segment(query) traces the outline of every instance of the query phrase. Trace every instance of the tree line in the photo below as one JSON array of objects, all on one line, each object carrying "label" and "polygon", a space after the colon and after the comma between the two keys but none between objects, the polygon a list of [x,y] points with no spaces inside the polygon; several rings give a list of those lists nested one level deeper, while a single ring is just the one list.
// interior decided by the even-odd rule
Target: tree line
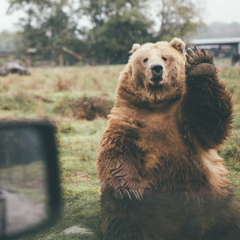
[{"label": "tree line", "polygon": [[214,22],[205,27],[199,28],[197,31],[197,36],[196,34],[195,38],[215,38],[234,37],[240,37],[240,23],[234,22],[230,23]]},{"label": "tree line", "polygon": [[[40,0],[9,0],[9,5],[8,14],[18,11],[25,12],[25,17],[20,18],[18,22],[19,28],[16,47],[16,54],[19,56],[26,55],[27,49],[33,48],[37,49],[37,56],[42,59],[57,61],[59,50],[64,47],[69,49],[77,53],[92,63],[103,64],[111,64],[126,63],[132,44],[136,42],[140,43],[164,40],[169,40],[175,36],[186,39],[194,33],[198,27],[203,25],[201,17],[201,7],[198,1],[190,0],[120,0],[116,1],[112,0]],[[68,53],[64,53],[64,60],[70,64],[74,64],[78,60]]]}]

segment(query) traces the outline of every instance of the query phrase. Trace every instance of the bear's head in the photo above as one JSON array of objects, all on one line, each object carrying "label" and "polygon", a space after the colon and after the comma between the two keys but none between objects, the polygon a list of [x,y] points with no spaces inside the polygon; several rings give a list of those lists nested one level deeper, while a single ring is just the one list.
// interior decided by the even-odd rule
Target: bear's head
[{"label": "bear's head", "polygon": [[185,77],[185,44],[181,39],[175,38],[170,42],[161,41],[156,43],[146,43],[142,45],[138,44],[133,44],[129,61],[126,67],[123,71],[120,77],[120,81],[118,89],[118,95],[123,98],[133,103],[144,104],[144,103],[153,105],[156,107],[162,103],[179,99],[182,95]]}]

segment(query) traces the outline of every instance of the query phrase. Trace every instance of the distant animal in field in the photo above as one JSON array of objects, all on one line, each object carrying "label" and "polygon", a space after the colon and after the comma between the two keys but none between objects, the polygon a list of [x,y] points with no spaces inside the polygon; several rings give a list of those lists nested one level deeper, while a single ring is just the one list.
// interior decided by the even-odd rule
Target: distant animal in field
[{"label": "distant animal in field", "polygon": [[30,71],[25,68],[25,67],[21,65],[21,63],[17,61],[12,61],[14,62],[9,62],[5,64],[1,69],[0,67],[0,76],[7,76],[9,74],[18,73],[16,74],[23,75],[31,75]]}]

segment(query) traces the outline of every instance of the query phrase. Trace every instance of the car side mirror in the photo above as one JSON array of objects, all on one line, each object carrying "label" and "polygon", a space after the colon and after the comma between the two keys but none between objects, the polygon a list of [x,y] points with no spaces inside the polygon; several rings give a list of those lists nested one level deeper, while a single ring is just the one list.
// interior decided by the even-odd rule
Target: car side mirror
[{"label": "car side mirror", "polygon": [[60,187],[58,157],[58,152],[55,135],[56,131],[55,126],[48,121],[21,121],[1,120],[0,123],[0,239],[10,239],[20,237],[37,231],[53,225],[56,221],[60,214]]}]

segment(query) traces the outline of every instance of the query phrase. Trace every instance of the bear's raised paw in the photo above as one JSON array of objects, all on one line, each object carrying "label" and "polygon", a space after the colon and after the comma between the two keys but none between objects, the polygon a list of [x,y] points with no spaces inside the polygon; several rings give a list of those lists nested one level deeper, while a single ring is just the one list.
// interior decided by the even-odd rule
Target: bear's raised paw
[{"label": "bear's raised paw", "polygon": [[186,52],[187,52],[186,59],[186,72],[187,76],[193,77],[198,76],[209,76],[215,74],[216,69],[213,63],[213,57],[211,53],[210,52],[203,49],[200,49],[200,50],[195,47],[195,49],[193,50],[189,48]]}]

